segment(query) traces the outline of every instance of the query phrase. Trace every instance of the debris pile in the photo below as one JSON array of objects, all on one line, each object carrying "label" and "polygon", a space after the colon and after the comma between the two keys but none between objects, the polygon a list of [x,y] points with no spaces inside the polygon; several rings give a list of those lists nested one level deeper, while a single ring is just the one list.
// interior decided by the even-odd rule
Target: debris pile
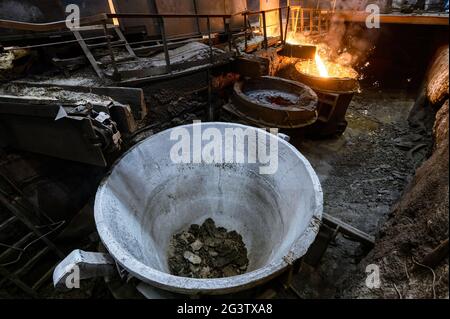
[{"label": "debris pile", "polygon": [[187,231],[183,231],[174,235],[171,241],[169,249],[169,266],[171,273],[178,276],[196,278],[218,278],[229,277],[245,273],[249,263],[247,256],[247,250],[241,236],[235,231],[229,231],[222,227],[216,227],[215,222],[209,218],[200,226],[196,224],[191,225]]}]

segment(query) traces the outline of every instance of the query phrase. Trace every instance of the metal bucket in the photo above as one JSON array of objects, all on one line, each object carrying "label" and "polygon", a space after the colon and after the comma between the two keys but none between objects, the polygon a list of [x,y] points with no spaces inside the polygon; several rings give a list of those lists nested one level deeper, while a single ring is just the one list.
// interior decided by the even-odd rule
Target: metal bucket
[{"label": "metal bucket", "polygon": [[[322,216],[322,192],[319,180],[309,162],[290,144],[278,136],[256,128],[230,123],[203,123],[184,126],[165,131],[145,140],[128,151],[114,167],[98,189],[95,204],[95,219],[100,238],[115,262],[135,277],[152,286],[173,292],[191,295],[198,294],[224,294],[236,292],[257,286],[271,279],[305,254],[316,237]],[[248,250],[249,266],[247,273],[232,277],[212,279],[196,279],[175,276],[169,273],[168,261],[168,246],[173,235],[187,228],[194,223],[201,223],[208,218],[213,218],[218,225],[241,234]],[[221,136],[224,143],[227,130],[243,130],[250,134],[259,132],[258,139],[263,138],[278,145],[278,168],[274,174],[260,174],[260,163],[211,163],[204,159],[198,164],[175,164],[170,156],[175,141],[171,140],[171,134],[180,129],[195,137],[199,130]],[[233,144],[236,154],[246,153],[249,139],[244,139],[245,145],[242,149]],[[54,276],[54,281],[61,281],[62,275],[56,269]],[[209,143],[203,140],[202,147]],[[195,142],[191,141],[191,146],[195,148]]]}]

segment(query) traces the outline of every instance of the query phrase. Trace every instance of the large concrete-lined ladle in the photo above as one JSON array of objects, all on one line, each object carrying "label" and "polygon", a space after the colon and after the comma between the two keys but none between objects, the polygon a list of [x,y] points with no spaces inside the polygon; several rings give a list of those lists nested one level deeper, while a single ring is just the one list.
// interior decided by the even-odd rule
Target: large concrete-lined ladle
[{"label": "large concrete-lined ladle", "polygon": [[[165,131],[145,140],[128,151],[114,167],[109,175],[98,188],[95,204],[95,218],[98,231],[102,241],[109,253],[117,263],[135,277],[152,286],[173,292],[188,294],[226,294],[254,287],[272,278],[306,253],[316,236],[322,216],[322,191],[318,178],[308,161],[290,144],[281,138],[256,128],[230,123],[202,123],[202,131],[209,128],[216,128],[225,140],[225,129],[247,129],[251,132],[261,132],[263,137],[278,142],[278,169],[274,175],[262,175],[259,170],[261,163],[208,164],[203,162],[199,164],[175,164],[170,157],[170,150],[176,142],[169,139],[173,129]],[[211,279],[196,279],[173,276],[168,272],[168,247],[171,237],[194,223],[200,224],[208,217],[213,218],[217,225],[240,233],[247,247],[250,262],[248,272],[234,277]],[[192,135],[194,126],[199,124],[183,126]],[[244,153],[249,139],[245,139]]]}]

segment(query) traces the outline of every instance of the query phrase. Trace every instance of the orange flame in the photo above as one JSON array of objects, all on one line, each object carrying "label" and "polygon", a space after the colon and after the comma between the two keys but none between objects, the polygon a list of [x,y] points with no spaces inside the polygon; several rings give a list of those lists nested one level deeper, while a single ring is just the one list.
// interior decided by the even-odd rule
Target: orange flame
[{"label": "orange flame", "polygon": [[321,77],[329,77],[329,74],[327,68],[325,64],[322,60],[319,54],[317,53],[316,52],[315,58],[315,62],[318,70]]},{"label": "orange flame", "polygon": [[296,63],[295,67],[299,72],[319,77],[330,78],[347,78],[358,79],[358,73],[347,63],[345,64],[339,61],[333,62],[328,58],[330,55],[330,49],[325,43],[318,43],[307,36],[302,35],[292,31],[288,36],[287,41],[289,44],[296,45],[312,45],[316,46],[316,53],[314,59],[305,59]]}]

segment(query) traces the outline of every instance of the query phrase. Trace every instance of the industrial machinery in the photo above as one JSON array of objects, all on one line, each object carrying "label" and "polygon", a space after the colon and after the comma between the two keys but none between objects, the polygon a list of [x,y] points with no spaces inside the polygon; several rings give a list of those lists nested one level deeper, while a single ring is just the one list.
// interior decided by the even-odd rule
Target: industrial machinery
[{"label": "industrial machinery", "polygon": [[107,166],[106,155],[119,151],[122,146],[122,139],[136,130],[135,118],[145,115],[145,107],[142,96],[142,90],[137,89],[119,88],[72,87],[47,84],[17,82],[0,86],[0,126],[2,133],[0,139],[1,145],[48,155],[68,160],[81,162],[99,166]]},{"label": "industrial machinery", "polygon": [[[286,270],[305,254],[317,235],[322,217],[322,192],[319,180],[308,161],[290,144],[277,136],[260,129],[229,123],[209,123],[183,126],[164,131],[138,144],[125,154],[102,183],[96,195],[95,210],[96,225],[102,241],[111,257],[74,252],[55,269],[54,278],[55,286],[63,286],[67,277],[71,272],[69,265],[74,264],[87,271],[82,278],[100,274],[107,275],[117,269],[115,263],[125,272],[146,284],[166,291],[188,295],[202,294],[223,295],[248,289],[262,284]],[[169,241],[173,234],[194,223],[202,222],[209,217],[213,218],[218,224],[241,233],[247,248],[250,262],[248,272],[242,275],[227,278],[205,279],[195,279],[170,275],[167,262]],[[173,134],[186,133],[194,139],[199,137],[198,131],[215,130],[222,138],[216,142],[226,145],[227,131],[244,131],[248,134],[257,136],[258,143],[264,140],[265,145],[276,143],[280,154],[278,168],[273,175],[260,174],[260,163],[237,163],[223,164],[205,159],[199,163],[174,163],[170,154],[175,142],[170,139]],[[226,152],[241,153],[241,149],[234,144],[232,149],[223,147],[219,157],[224,158]],[[251,139],[247,139],[244,148],[245,154],[256,145],[249,145]],[[203,140],[202,147],[208,142]]]}]

